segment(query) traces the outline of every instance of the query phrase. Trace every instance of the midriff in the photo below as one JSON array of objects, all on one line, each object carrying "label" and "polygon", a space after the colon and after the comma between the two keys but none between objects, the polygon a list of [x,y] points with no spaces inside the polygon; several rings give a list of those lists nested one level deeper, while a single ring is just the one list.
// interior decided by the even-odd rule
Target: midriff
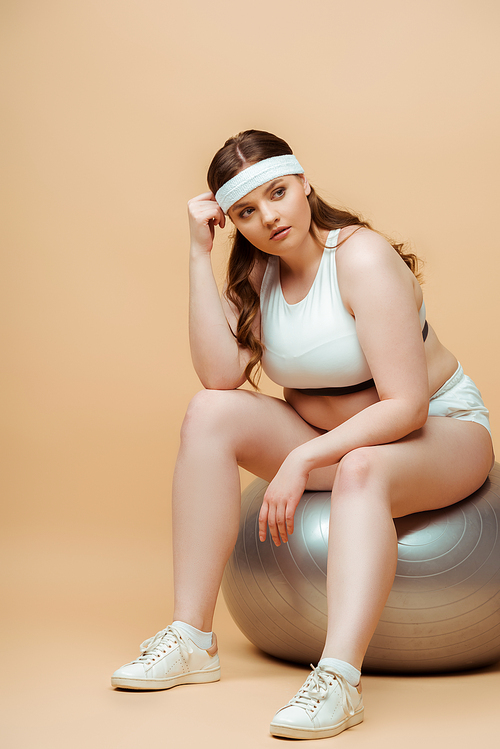
[{"label": "midriff", "polygon": [[[375,386],[365,390],[345,395],[329,396],[311,396],[290,388],[284,388],[284,398],[305,421],[318,428],[330,431],[362,410],[379,401]],[[425,345],[428,369],[429,397],[439,389],[454,373],[458,365],[457,360],[453,354],[442,345],[431,326],[429,326],[429,332]]]}]

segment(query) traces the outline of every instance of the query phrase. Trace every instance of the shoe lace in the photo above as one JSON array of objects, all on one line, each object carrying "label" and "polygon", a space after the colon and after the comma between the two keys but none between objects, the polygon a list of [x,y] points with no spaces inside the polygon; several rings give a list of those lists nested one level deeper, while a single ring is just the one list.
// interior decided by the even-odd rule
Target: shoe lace
[{"label": "shoe lace", "polygon": [[344,711],[349,715],[353,715],[355,711],[349,691],[348,683],[342,675],[326,670],[319,666],[315,668],[311,665],[313,670],[302,687],[290,701],[289,704],[301,707],[307,710],[313,710],[328,696],[329,688],[335,681],[339,684]]},{"label": "shoe lace", "polygon": [[144,661],[150,663],[158,657],[168,652],[172,647],[179,646],[181,651],[184,656],[193,652],[193,650],[189,644],[186,635],[173,626],[170,625],[157,633],[152,637],[146,640],[140,645],[141,655],[137,658],[137,662]]}]

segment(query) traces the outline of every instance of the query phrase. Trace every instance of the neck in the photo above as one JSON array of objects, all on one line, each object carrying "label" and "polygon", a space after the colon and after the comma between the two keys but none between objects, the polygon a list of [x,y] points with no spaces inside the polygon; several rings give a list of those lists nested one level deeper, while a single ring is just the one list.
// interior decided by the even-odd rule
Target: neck
[{"label": "neck", "polygon": [[304,278],[311,274],[316,272],[320,262],[329,232],[328,230],[319,230],[320,242],[319,244],[309,232],[307,237],[301,245],[285,257],[280,257],[280,265],[282,276],[284,274],[290,278]]}]

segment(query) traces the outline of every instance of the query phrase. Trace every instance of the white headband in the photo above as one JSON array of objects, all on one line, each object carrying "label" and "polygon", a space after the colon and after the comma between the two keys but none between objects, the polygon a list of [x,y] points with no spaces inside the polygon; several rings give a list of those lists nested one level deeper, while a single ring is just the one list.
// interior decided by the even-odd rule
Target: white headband
[{"label": "white headband", "polygon": [[225,213],[240,199],[256,188],[275,178],[288,175],[305,173],[294,155],[288,154],[262,160],[243,170],[223,185],[216,193],[215,199]]}]

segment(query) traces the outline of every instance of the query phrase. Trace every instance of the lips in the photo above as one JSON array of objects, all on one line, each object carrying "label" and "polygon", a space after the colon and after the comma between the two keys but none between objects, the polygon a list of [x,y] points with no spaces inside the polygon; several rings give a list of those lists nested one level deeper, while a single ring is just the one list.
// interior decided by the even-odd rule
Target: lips
[{"label": "lips", "polygon": [[278,240],[278,239],[287,235],[291,228],[290,226],[280,226],[276,229],[275,229],[271,235],[270,239],[273,240]]}]

